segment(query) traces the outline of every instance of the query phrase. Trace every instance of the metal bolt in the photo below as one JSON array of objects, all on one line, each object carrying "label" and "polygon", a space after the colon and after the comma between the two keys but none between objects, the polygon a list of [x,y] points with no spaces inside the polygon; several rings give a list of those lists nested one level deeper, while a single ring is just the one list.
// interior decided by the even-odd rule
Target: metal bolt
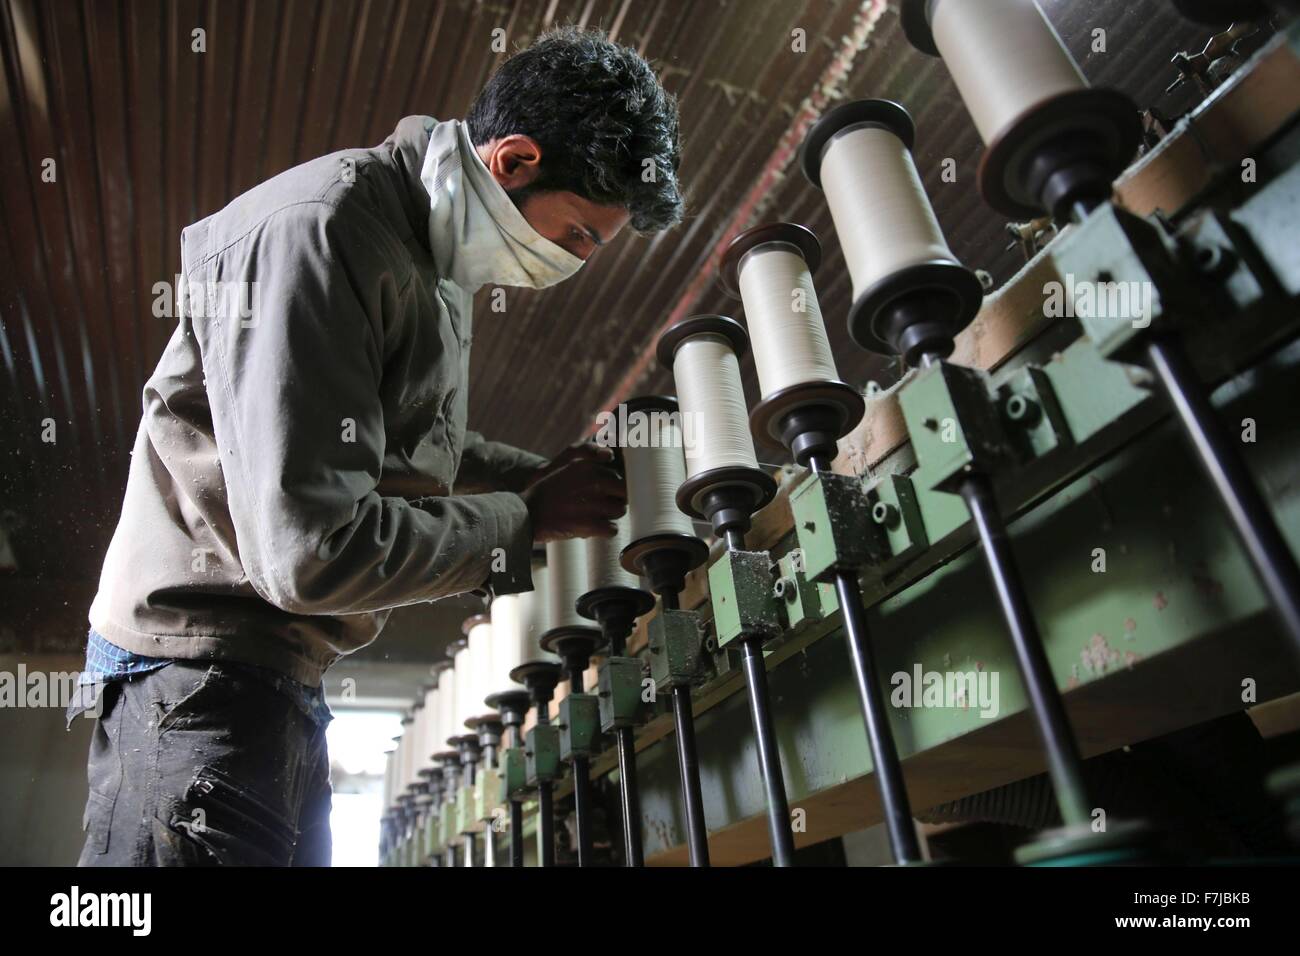
[{"label": "metal bolt", "polygon": [[892,504],[884,501],[877,501],[872,508],[872,517],[875,522],[880,525],[891,528],[897,525],[899,517],[898,509]]},{"label": "metal bolt", "polygon": [[1024,396],[1019,394],[1014,394],[1008,398],[1005,406],[1008,417],[1013,421],[1019,421],[1027,417],[1032,405],[1031,401]]}]

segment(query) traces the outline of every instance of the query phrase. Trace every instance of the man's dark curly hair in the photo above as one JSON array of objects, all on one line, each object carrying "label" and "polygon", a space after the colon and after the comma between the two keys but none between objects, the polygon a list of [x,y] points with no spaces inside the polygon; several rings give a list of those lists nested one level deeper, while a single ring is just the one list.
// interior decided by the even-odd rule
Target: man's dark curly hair
[{"label": "man's dark curly hair", "polygon": [[[471,140],[477,146],[517,133],[536,139],[542,150],[541,173],[525,190],[510,193],[518,205],[526,194],[547,191],[570,191],[598,204],[627,208],[633,229],[640,233],[654,233],[681,221],[684,206],[677,175],[680,158],[677,100],[662,87],[650,66],[635,50],[610,41],[603,33],[566,27],[542,34],[532,45],[505,60],[474,101],[466,119]],[[647,160],[653,160],[653,177],[646,176]]]}]

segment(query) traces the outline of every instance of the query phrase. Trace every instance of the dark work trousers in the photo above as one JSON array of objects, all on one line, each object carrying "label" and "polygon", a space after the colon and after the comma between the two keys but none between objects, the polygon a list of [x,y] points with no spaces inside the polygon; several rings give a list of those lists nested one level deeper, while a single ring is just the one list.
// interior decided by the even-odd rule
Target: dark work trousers
[{"label": "dark work trousers", "polygon": [[91,744],[88,766],[89,792],[83,823],[87,838],[79,860],[80,866],[167,866],[204,865],[329,866],[331,857],[329,768],[324,727],[311,718],[292,698],[237,665],[178,661],[151,673],[104,683]]}]

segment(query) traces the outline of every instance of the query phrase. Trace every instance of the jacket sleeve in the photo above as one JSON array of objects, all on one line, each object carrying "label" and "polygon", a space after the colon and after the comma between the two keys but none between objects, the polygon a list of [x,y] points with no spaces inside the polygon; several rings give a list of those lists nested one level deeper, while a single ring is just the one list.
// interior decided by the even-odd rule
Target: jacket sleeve
[{"label": "jacket sleeve", "polygon": [[251,585],[267,602],[294,614],[345,614],[371,611],[440,598],[489,585],[502,594],[530,588],[531,529],[524,500],[510,492],[409,501],[376,493],[386,441],[380,395],[383,331],[403,277],[394,275],[388,248],[363,222],[346,222],[326,203],[306,203],[277,212],[236,244],[197,268],[200,280],[253,282],[249,318],[216,315],[192,321],[201,345],[214,426],[240,558]]},{"label": "jacket sleeve", "polygon": [[518,493],[522,491],[535,471],[547,463],[547,458],[502,443],[486,440],[478,432],[468,431],[466,435],[456,487],[472,491],[504,490]]}]

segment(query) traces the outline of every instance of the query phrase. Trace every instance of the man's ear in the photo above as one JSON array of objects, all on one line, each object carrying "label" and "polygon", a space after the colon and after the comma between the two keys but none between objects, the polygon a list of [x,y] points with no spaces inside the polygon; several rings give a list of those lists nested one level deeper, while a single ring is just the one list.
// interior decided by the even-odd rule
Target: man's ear
[{"label": "man's ear", "polygon": [[477,148],[480,156],[495,179],[507,191],[513,191],[528,186],[539,177],[542,152],[540,145],[531,137],[521,134],[513,134],[506,137],[494,140]]}]

